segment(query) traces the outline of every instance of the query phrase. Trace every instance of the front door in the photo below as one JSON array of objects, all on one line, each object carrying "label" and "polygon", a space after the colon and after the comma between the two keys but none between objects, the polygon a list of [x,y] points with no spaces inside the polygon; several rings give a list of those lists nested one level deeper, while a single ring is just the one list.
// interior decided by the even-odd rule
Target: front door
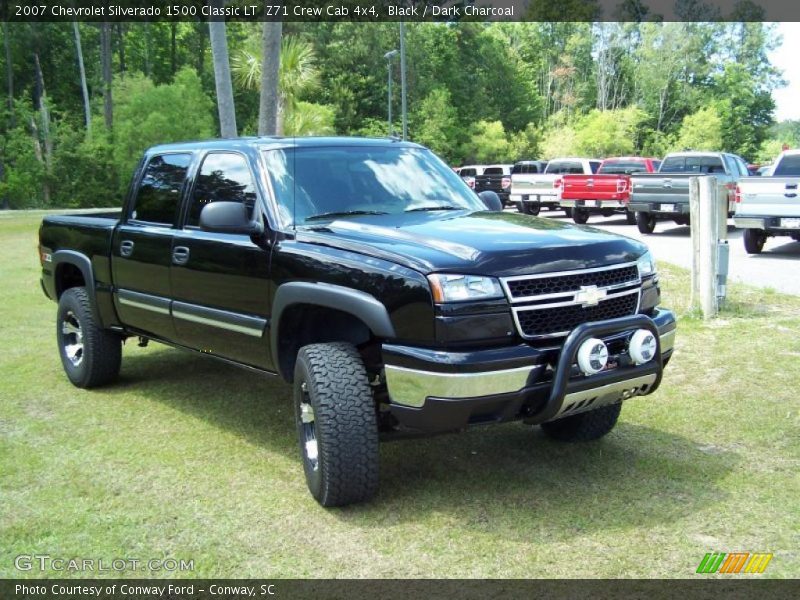
[{"label": "front door", "polygon": [[117,229],[112,244],[112,268],[115,285],[114,299],[117,312],[122,322],[127,326],[162,339],[174,340],[175,333],[170,312],[171,287],[170,272],[174,226],[178,221],[187,172],[192,159],[192,153],[170,153],[151,156],[145,166],[135,197],[131,199],[127,215],[123,215],[123,221]]},{"label": "front door", "polygon": [[247,235],[203,232],[199,229],[200,213],[205,205],[218,201],[243,203],[251,214],[261,206],[253,174],[244,155],[231,152],[210,152],[202,160],[190,195],[183,227],[175,232],[171,270],[173,306],[172,311],[178,343],[206,352],[262,368],[272,369],[267,327],[269,312],[269,249],[256,243]]}]

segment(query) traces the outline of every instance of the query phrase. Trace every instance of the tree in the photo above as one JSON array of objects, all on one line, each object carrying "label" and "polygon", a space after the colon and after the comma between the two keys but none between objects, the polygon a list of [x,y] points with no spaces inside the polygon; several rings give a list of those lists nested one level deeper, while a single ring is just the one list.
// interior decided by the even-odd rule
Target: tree
[{"label": "tree", "polygon": [[579,120],[575,126],[575,149],[577,153],[583,156],[597,157],[622,156],[634,154],[638,147],[636,136],[646,115],[638,108],[632,107],[625,109],[602,111],[594,110]]},{"label": "tree", "polygon": [[260,99],[259,110],[258,131],[259,135],[274,135],[278,134],[279,114],[279,83],[281,51],[282,22],[265,21],[263,25],[263,40]]},{"label": "tree", "polygon": [[86,77],[79,27],[77,22],[73,20],[73,28],[80,76],[81,86],[84,104],[84,112],[85,124],[87,135],[91,134],[91,109]]},{"label": "tree", "polygon": [[[279,65],[277,115],[277,133],[282,136],[287,113],[292,111],[303,96],[318,86],[319,78],[314,49],[311,44],[297,37],[286,37],[281,42]],[[258,89],[263,81],[262,55],[255,51],[253,40],[233,58],[233,72],[238,85],[246,89]]]},{"label": "tree", "polygon": [[[221,138],[233,138],[237,136],[236,118],[230,69],[225,20],[219,16],[209,20],[209,28],[214,68],[218,111],[219,117]],[[212,7],[220,10],[225,7],[223,0],[211,0]]]},{"label": "tree", "polygon": [[466,146],[464,154],[467,160],[482,163],[488,163],[502,162],[510,160],[510,148],[502,122],[498,121],[480,121],[472,127],[470,138]]},{"label": "tree", "polygon": [[113,126],[112,69],[111,30],[109,22],[102,22],[100,26],[100,38],[101,46],[100,50],[102,74],[104,87],[103,89],[104,105],[104,120],[107,130],[111,131]]},{"label": "tree", "polygon": [[451,162],[456,162],[456,151],[452,144],[457,136],[457,117],[455,109],[452,105],[449,91],[445,88],[439,88],[432,91],[421,103],[418,110],[411,114],[412,136],[414,140],[428,147]]},{"label": "tree", "polygon": [[676,140],[673,146],[673,150],[694,150],[717,151],[723,148],[722,127],[722,121],[716,107],[712,105],[703,108],[684,118]]}]

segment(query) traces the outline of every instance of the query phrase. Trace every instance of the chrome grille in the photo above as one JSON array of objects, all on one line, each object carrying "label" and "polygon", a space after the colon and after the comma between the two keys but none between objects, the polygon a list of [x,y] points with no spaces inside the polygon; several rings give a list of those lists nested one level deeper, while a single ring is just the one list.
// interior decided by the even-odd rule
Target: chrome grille
[{"label": "chrome grille", "polygon": [[625,316],[638,313],[641,291],[641,279],[635,262],[608,267],[514,277],[503,279],[502,284],[506,294],[512,304],[512,310],[517,329],[521,336],[527,339],[563,337],[580,324]]}]

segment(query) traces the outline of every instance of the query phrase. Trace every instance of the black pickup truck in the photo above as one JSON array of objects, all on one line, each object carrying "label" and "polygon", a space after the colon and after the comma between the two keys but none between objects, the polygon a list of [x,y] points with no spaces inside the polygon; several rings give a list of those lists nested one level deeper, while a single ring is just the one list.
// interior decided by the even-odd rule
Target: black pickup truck
[{"label": "black pickup truck", "polygon": [[563,441],[601,438],[615,426],[623,399],[655,392],[674,348],[675,318],[662,307],[655,263],[643,244],[621,236],[526,215],[493,211],[444,163],[425,148],[406,141],[350,138],[254,138],[163,145],[148,150],[137,168],[120,214],[45,217],[38,235],[44,294],[58,303],[56,335],[61,361],[71,383],[86,388],[111,383],[120,372],[122,343],[129,337],[163,342],[279,377],[291,384],[301,456],[310,493],[325,507],[368,500],[377,491],[379,438],[460,430],[470,425],[522,420]]},{"label": "black pickup truck", "polygon": [[475,176],[475,182],[474,189],[476,193],[480,193],[484,191],[491,191],[496,193],[500,199],[504,207],[508,205],[509,201],[511,181],[511,170],[513,165],[490,165],[485,167],[482,174]]}]

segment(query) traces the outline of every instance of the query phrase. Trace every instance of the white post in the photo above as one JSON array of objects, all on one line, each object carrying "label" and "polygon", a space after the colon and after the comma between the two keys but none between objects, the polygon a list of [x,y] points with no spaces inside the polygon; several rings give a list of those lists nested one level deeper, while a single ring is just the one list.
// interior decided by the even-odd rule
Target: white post
[{"label": "white post", "polygon": [[720,219],[721,214],[718,196],[718,183],[715,177],[707,176],[690,178],[690,212],[693,253],[692,276],[692,291],[691,302],[693,307],[699,307],[705,320],[716,316],[718,311],[717,279],[719,249],[718,244],[721,224]]}]

